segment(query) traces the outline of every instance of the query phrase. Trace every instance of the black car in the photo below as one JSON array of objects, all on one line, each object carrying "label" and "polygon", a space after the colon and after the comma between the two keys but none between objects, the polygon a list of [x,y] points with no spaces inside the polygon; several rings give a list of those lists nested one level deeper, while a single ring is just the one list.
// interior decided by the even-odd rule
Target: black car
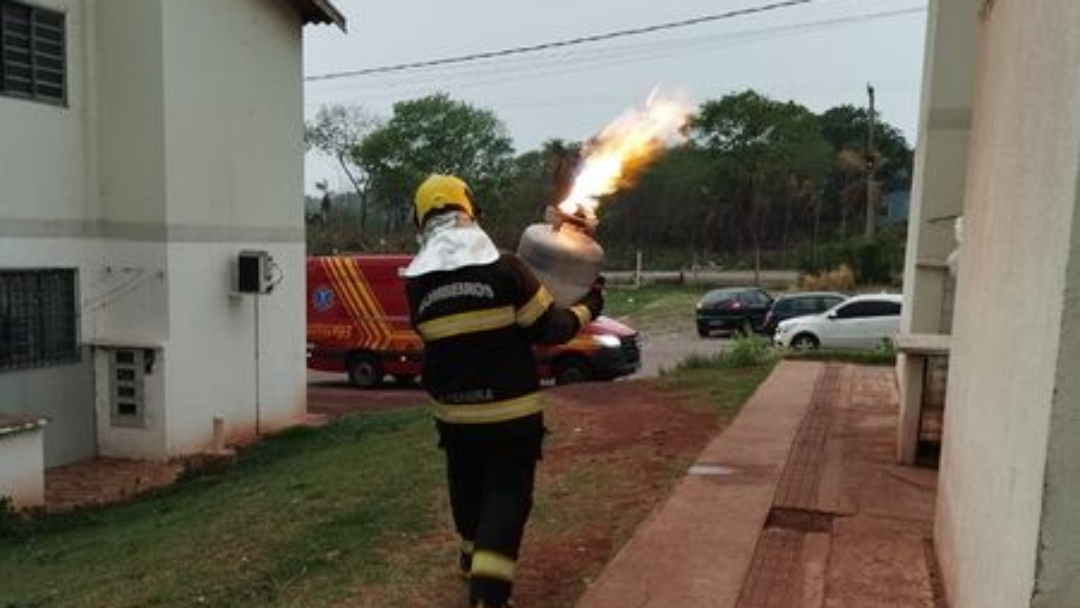
[{"label": "black car", "polygon": [[754,287],[741,287],[712,290],[706,293],[696,306],[696,322],[699,336],[707,337],[714,331],[723,331],[746,335],[753,331],[760,331],[766,315],[774,301],[765,290]]},{"label": "black car", "polygon": [[777,326],[781,321],[791,318],[821,313],[846,300],[848,296],[841,293],[831,292],[802,292],[783,295],[776,299],[763,322],[762,331],[767,334],[773,334]]}]

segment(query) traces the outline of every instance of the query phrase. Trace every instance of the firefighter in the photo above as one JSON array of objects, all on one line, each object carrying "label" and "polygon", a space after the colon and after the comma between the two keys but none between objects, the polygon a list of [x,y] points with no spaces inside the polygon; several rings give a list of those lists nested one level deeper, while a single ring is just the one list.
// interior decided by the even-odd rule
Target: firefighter
[{"label": "firefighter", "polygon": [[516,255],[500,252],[476,221],[480,210],[466,183],[450,175],[432,175],[420,185],[415,196],[415,221],[419,231],[420,250],[405,272],[411,321],[425,343],[421,382],[432,397],[440,446],[445,451],[452,514],[461,542],[459,566],[470,583],[470,606],[490,608],[508,606],[521,539],[531,509],[535,474],[545,431],[532,345],[562,343],[574,337],[581,327],[599,315],[604,304],[600,282],[573,307],[560,308],[530,270]]}]

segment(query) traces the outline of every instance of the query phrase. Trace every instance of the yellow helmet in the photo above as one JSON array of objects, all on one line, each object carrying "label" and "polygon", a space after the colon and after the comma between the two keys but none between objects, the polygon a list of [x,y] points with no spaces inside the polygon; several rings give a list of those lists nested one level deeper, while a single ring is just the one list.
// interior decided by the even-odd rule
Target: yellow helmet
[{"label": "yellow helmet", "polygon": [[478,209],[468,185],[458,177],[440,174],[432,174],[417,189],[414,200],[414,219],[418,227],[422,226],[425,220],[432,212],[446,208],[458,208],[474,219],[477,215]]}]

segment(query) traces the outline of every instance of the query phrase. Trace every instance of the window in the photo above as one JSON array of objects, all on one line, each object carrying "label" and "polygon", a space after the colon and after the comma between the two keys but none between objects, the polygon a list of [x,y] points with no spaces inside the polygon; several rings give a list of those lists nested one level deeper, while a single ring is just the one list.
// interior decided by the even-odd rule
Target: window
[{"label": "window", "polygon": [[0,0],[0,94],[58,104],[66,104],[66,64],[65,17],[62,13],[6,0]]},{"label": "window", "polygon": [[830,297],[823,297],[816,300],[815,305],[818,312],[829,310],[844,301],[842,298]]},{"label": "window", "polygon": [[846,319],[849,318],[863,318],[872,316],[871,312],[874,307],[873,303],[869,301],[857,301],[837,309],[837,317]]},{"label": "window", "polygon": [[900,314],[900,304],[895,302],[872,300],[864,300],[849,304],[836,310],[838,318],[863,318],[889,316],[895,316]]},{"label": "window", "polygon": [[744,305],[756,307],[768,307],[771,303],[771,299],[763,293],[756,291],[747,291],[739,294],[738,298]]},{"label": "window", "polygon": [[727,304],[736,294],[729,290],[715,290],[707,293],[703,299],[703,304],[709,306],[718,307]]},{"label": "window", "polygon": [[816,298],[802,297],[803,298],[792,298],[790,307],[791,312],[803,315],[811,314],[822,311],[817,305]]},{"label": "window", "polygon": [[43,270],[0,270],[0,371],[41,367],[79,361],[80,355],[77,342],[76,271],[64,269]]}]

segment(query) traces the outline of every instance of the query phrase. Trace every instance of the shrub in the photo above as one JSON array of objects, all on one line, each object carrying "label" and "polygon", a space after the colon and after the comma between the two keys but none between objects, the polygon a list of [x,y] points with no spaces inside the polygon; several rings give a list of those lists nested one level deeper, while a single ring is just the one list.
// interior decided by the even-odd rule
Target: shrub
[{"label": "shrub", "polygon": [[27,531],[28,518],[16,508],[12,499],[10,496],[0,496],[0,539],[20,539],[24,537]]},{"label": "shrub", "polygon": [[804,250],[800,260],[800,268],[807,274],[814,275],[846,265],[851,269],[857,282],[861,284],[885,284],[893,282],[894,277],[901,273],[903,268],[906,234],[904,230],[891,228],[882,231],[872,238],[856,237],[831,242],[820,246],[814,256]]},{"label": "shrub", "polygon": [[[768,342],[759,337],[749,336],[735,338],[729,349],[712,355],[691,354],[676,365],[673,371],[683,371],[707,369],[738,369],[758,366],[766,364],[776,357],[775,351],[769,346]],[[662,375],[666,374],[668,370],[662,370]]]},{"label": "shrub", "polygon": [[810,291],[832,291],[849,292],[853,290],[856,284],[854,271],[846,264],[842,264],[837,268],[816,274],[804,275],[800,278],[798,289]]}]

